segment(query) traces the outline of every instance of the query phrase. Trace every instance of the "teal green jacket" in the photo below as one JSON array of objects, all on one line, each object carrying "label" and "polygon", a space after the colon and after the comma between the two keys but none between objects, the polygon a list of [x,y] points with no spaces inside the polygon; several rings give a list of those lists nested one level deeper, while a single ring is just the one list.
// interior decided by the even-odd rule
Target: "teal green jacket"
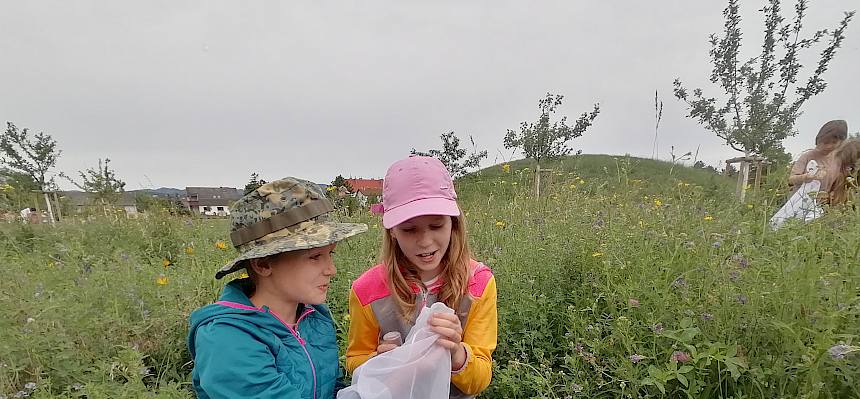
[{"label": "teal green jacket", "polygon": [[335,326],[330,311],[325,305],[299,306],[296,329],[287,325],[266,307],[255,308],[243,290],[241,280],[236,280],[226,286],[218,302],[199,308],[191,314],[188,346],[194,361],[192,376],[193,387],[199,399],[241,398],[314,399],[332,399],[342,386]]}]

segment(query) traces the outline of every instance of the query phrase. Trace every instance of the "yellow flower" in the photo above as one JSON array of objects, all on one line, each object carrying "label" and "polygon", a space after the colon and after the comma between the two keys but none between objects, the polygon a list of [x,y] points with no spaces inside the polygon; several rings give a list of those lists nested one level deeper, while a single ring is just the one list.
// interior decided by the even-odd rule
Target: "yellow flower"
[{"label": "yellow flower", "polygon": [[222,241],[217,241],[215,245],[217,249],[223,250],[227,248],[226,243],[225,243]]},{"label": "yellow flower", "polygon": [[579,180],[578,178],[578,182],[580,185],[585,184],[585,181],[580,178]]},{"label": "yellow flower", "polygon": [[592,255],[592,257],[602,257],[603,255],[603,253],[601,252],[594,252]]},{"label": "yellow flower", "polygon": [[503,172],[508,173],[509,173],[511,168],[510,165],[511,164],[506,163],[502,165],[502,168]]},{"label": "yellow flower", "polygon": [[503,180],[502,179],[501,184],[506,184],[506,182],[507,181]]},{"label": "yellow flower", "polygon": [[247,272],[242,272],[239,276],[240,279],[244,279],[249,278],[249,274],[248,276]]},{"label": "yellow flower", "polygon": [[1,188],[3,192],[15,190],[14,189],[11,185],[7,184],[2,184],[4,185],[0,186],[0,190]]},{"label": "yellow flower", "polygon": [[190,246],[189,246],[185,248],[185,253],[189,255],[193,254],[194,252],[194,248]]},{"label": "yellow flower", "polygon": [[169,259],[166,258],[162,260],[162,264],[165,268],[169,267],[172,263]]},{"label": "yellow flower", "polygon": [[506,225],[507,224],[503,221],[500,220],[496,222],[495,225],[500,228],[504,228]]},{"label": "yellow flower", "polygon": [[512,182],[511,184],[515,186],[518,185],[518,182]]},{"label": "yellow flower", "polygon": [[710,215],[706,215],[705,217],[704,215],[704,220],[707,221],[712,221],[714,218]]},{"label": "yellow flower", "polygon": [[660,199],[655,199],[654,202],[655,207],[661,207],[663,203],[662,202]]},{"label": "yellow flower", "polygon": [[568,187],[570,187],[570,189],[574,190],[578,187],[574,184],[572,184]]},{"label": "yellow flower", "polygon": [[754,207],[754,205],[752,204],[748,204],[747,207],[749,209],[753,209]]},{"label": "yellow flower", "polygon": [[327,189],[328,192],[331,192],[337,189],[337,187],[335,186],[328,186]]},{"label": "yellow flower", "polygon": [[159,285],[164,285],[168,284],[169,280],[164,274],[162,274],[156,279],[156,283]]}]

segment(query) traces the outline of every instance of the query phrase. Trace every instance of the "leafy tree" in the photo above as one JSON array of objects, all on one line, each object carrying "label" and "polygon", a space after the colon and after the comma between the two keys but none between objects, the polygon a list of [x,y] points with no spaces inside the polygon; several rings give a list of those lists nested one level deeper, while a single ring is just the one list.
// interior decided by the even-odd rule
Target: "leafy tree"
[{"label": "leafy tree", "polygon": [[467,150],[460,147],[460,139],[451,131],[440,136],[442,143],[442,150],[431,149],[426,152],[420,152],[413,148],[410,152],[415,155],[430,156],[438,159],[443,163],[454,178],[460,177],[466,174],[468,170],[479,166],[481,160],[489,155],[486,150],[478,152],[473,139],[470,135],[470,140],[473,147],[472,153],[467,155]]},{"label": "leafy tree", "polygon": [[591,125],[599,113],[599,103],[594,104],[593,111],[582,113],[573,126],[568,125],[566,116],[553,122],[550,120],[562,103],[563,95],[554,95],[548,92],[545,97],[538,101],[540,112],[537,122],[522,122],[519,131],[508,130],[504,139],[504,144],[506,149],[516,148],[522,150],[526,158],[533,159],[537,162],[536,175],[536,195],[539,196],[540,178],[540,166],[543,161],[566,155],[573,151],[568,145],[568,141],[581,136]]},{"label": "leafy tree", "polygon": [[51,136],[41,132],[31,137],[27,128],[19,129],[11,122],[7,122],[5,131],[0,138],[0,162],[14,171],[28,176],[31,181],[36,183],[37,189],[46,190],[53,188],[53,178],[48,179],[47,174],[55,165],[61,151],[56,148],[56,142]]},{"label": "leafy tree", "polygon": [[[763,39],[760,54],[745,61],[741,61],[742,36],[739,0],[730,0],[723,13],[725,20],[723,36],[712,34],[710,38],[710,55],[713,66],[709,80],[725,92],[725,96],[707,97],[699,87],[689,93],[679,78],[674,81],[674,95],[689,106],[688,117],[696,119],[699,123],[725,141],[728,146],[749,155],[759,155],[784,160],[787,156],[781,143],[786,137],[797,135],[794,126],[805,101],[825,90],[827,84],[822,77],[844,39],[845,31],[855,12],[847,12],[835,28],[818,30],[809,35],[802,35],[802,24],[808,8],[808,0],[798,0],[794,7],[794,16],[788,19],[782,15],[781,0],[769,0],[767,5],[761,9],[764,19]],[[805,82],[800,83],[801,60],[809,58],[803,54],[827,38],[818,58],[817,65]]]},{"label": "leafy tree", "polygon": [[126,183],[117,178],[114,170],[109,168],[110,158],[103,161],[99,158],[98,168],[88,168],[87,170],[78,172],[81,181],[79,182],[62,173],[61,175],[78,188],[86,192],[93,194],[94,201],[98,201],[103,205],[113,205],[118,201],[122,194]]},{"label": "leafy tree", "polygon": [[259,174],[255,172],[256,173],[252,173],[249,182],[245,185],[244,190],[244,196],[252,192],[261,186],[268,182],[263,179],[259,179]]}]

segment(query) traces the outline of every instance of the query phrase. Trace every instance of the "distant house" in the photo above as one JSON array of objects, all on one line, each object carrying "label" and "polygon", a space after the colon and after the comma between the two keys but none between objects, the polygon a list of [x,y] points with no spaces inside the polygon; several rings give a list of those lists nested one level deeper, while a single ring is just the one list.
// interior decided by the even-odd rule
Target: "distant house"
[{"label": "distant house", "polygon": [[229,187],[186,187],[186,197],[184,202],[189,210],[193,213],[208,216],[230,216],[230,206],[237,200],[241,198],[242,192],[235,188]]},{"label": "distant house", "polygon": [[366,196],[381,196],[383,189],[383,179],[345,179],[345,180],[353,190],[353,193],[360,192]]},{"label": "distant house", "polygon": [[[77,214],[86,213],[99,213],[104,212],[104,205],[97,200],[92,193],[77,191],[67,191],[59,193],[61,197],[68,202],[71,211]],[[127,217],[138,217],[139,211],[136,204],[135,193],[131,192],[123,192],[117,201],[108,206],[112,208],[119,208],[123,210]]]},{"label": "distant house", "polygon": [[344,179],[352,189],[351,193],[358,199],[362,206],[365,206],[369,200],[372,202],[378,202],[380,197],[382,196],[383,188],[383,179]]}]

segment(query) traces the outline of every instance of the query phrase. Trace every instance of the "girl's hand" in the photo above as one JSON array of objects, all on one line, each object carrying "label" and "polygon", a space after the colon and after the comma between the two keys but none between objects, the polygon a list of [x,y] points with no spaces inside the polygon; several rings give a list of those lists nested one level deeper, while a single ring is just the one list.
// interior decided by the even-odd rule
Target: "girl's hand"
[{"label": "girl's hand", "polygon": [[467,354],[465,348],[462,344],[462,338],[463,330],[459,319],[456,314],[442,313],[434,313],[428,321],[432,331],[440,335],[437,343],[450,351],[452,358],[452,370],[457,370],[461,369],[466,361]]},{"label": "girl's hand", "polygon": [[378,345],[376,352],[377,355],[387,352],[394,349],[398,347],[398,345],[391,343],[382,343]]}]

